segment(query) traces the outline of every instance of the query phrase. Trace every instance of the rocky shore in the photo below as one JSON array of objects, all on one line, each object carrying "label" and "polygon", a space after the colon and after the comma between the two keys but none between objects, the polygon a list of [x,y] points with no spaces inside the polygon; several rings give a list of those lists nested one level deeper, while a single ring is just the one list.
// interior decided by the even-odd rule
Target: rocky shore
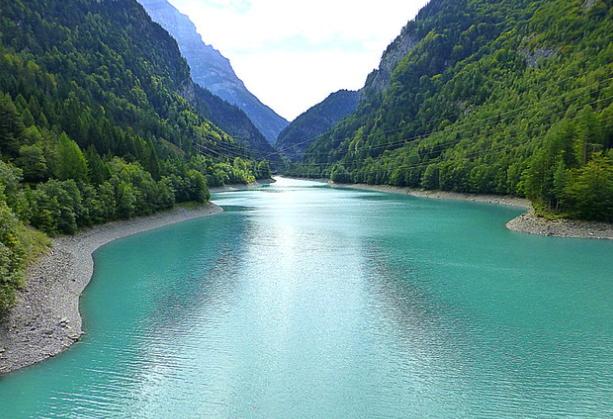
[{"label": "rocky shore", "polygon": [[6,319],[0,323],[0,376],[41,361],[58,354],[77,341],[83,333],[79,305],[80,296],[92,277],[94,266],[92,255],[95,250],[113,240],[168,225],[221,212],[221,208],[213,204],[209,204],[191,208],[180,207],[150,216],[104,224],[82,232],[74,236],[65,236],[54,239],[50,251],[27,269],[27,286],[19,292],[17,304]]},{"label": "rocky shore", "polygon": [[529,200],[510,196],[486,195],[439,191],[420,190],[404,187],[397,187],[385,185],[350,184],[330,184],[334,187],[349,188],[407,195],[424,198],[447,200],[458,200],[494,204],[526,209],[527,212],[509,221],[505,226],[510,230],[518,232],[537,235],[574,238],[605,239],[613,240],[613,224],[609,223],[562,219],[556,220],[548,220],[536,215]]},{"label": "rocky shore", "polygon": [[584,238],[613,240],[613,224],[607,223],[565,219],[549,220],[537,216],[531,208],[527,213],[521,215],[509,221],[506,226],[509,230],[537,235],[576,238]]}]

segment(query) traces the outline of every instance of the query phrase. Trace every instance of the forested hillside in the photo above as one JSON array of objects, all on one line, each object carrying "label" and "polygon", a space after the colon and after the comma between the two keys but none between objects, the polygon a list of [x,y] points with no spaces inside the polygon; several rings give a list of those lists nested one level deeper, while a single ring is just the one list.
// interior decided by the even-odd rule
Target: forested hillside
[{"label": "forested hillside", "polygon": [[244,112],[237,107],[230,104],[199,85],[194,84],[192,89],[185,95],[195,107],[199,113],[231,136],[239,145],[236,150],[231,150],[238,154],[245,154],[253,156],[253,158],[261,158],[280,163],[279,155],[266,139],[254,125]]},{"label": "forested hillside", "polygon": [[167,30],[177,41],[180,49],[191,68],[193,80],[201,86],[209,90],[215,95],[236,106],[246,113],[249,118],[270,144],[274,143],[282,129],[288,125],[287,121],[253,95],[235,73],[229,60],[211,45],[207,45],[203,40],[189,17],[181,13],[167,0],[138,0],[145,8],[154,20]]},{"label": "forested hillside", "polygon": [[293,160],[301,159],[305,151],[311,143],[315,141],[318,136],[326,132],[342,119],[356,111],[361,92],[354,91],[342,90],[331,94],[322,102],[312,107],[292,121],[280,134],[275,145],[280,151],[284,155]]},{"label": "forested hillside", "polygon": [[203,93],[191,82],[189,69],[173,39],[149,17],[135,0],[109,1],[85,0],[20,0],[1,2],[0,10],[0,312],[5,311],[13,301],[15,288],[22,283],[25,260],[44,244],[46,238],[31,227],[51,235],[73,233],[82,227],[117,219],[152,213],[184,201],[207,201],[208,185],[251,182],[256,176],[269,177],[268,165],[228,156],[245,155],[245,147],[204,118],[214,115],[215,109],[204,110],[201,104]]},{"label": "forested hillside", "polygon": [[[611,0],[550,0],[539,2],[524,0],[432,0],[403,31],[404,48],[409,52],[394,67],[387,87],[367,90],[356,112],[334,127],[309,148],[303,165],[293,167],[291,174],[329,177],[338,182],[363,182],[466,192],[506,194],[530,197],[540,214],[613,221],[613,42],[613,9]],[[375,73],[369,80],[372,85],[378,77]]]},{"label": "forested hillside", "polygon": [[176,39],[180,50],[190,66],[193,79],[197,86],[190,92],[193,98],[192,102],[196,101],[198,109],[204,116],[233,137],[248,149],[259,155],[266,155],[277,156],[270,144],[245,113],[239,108],[212,93],[206,86],[211,84],[208,79],[204,79],[202,74],[233,71],[228,61],[211,47],[203,43],[194,26],[187,16],[181,14],[169,3],[165,0],[139,0],[154,21],[158,23]]}]

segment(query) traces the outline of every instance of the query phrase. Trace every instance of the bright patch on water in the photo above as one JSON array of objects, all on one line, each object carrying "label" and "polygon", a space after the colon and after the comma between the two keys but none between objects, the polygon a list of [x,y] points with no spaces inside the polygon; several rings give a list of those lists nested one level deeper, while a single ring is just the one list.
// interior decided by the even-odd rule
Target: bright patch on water
[{"label": "bright patch on water", "polygon": [[351,190],[338,190],[310,182],[284,180],[256,191],[217,194],[213,200],[225,208],[224,214],[176,225],[117,241],[97,251],[95,276],[81,301],[87,333],[82,342],[57,358],[0,379],[0,417],[324,417],[481,417],[568,416],[604,417],[613,415],[613,242],[534,237],[510,232],[503,225],[519,211],[485,205],[427,200]]}]

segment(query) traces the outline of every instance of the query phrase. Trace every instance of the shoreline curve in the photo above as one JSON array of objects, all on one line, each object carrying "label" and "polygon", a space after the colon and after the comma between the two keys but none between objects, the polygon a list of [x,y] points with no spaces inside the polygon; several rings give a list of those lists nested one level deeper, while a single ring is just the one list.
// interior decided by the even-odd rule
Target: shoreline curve
[{"label": "shoreline curve", "polygon": [[475,194],[440,191],[433,191],[383,185],[353,184],[339,184],[328,182],[332,187],[374,191],[412,196],[422,198],[445,200],[455,200],[499,205],[523,209],[527,211],[509,221],[505,225],[507,229],[516,232],[542,236],[572,238],[613,240],[613,224],[609,223],[566,219],[548,220],[536,215],[532,206],[528,199],[509,196]]},{"label": "shoreline curve", "polygon": [[181,206],[149,216],[111,222],[82,231],[74,236],[61,236],[53,239],[51,248],[26,270],[26,287],[18,292],[17,303],[5,320],[0,325],[0,377],[7,374],[58,355],[80,339],[84,333],[82,329],[82,318],[79,310],[80,296],[91,280],[94,270],[93,253],[99,248],[115,240],[162,227],[223,212],[222,208],[212,203],[191,207]]}]

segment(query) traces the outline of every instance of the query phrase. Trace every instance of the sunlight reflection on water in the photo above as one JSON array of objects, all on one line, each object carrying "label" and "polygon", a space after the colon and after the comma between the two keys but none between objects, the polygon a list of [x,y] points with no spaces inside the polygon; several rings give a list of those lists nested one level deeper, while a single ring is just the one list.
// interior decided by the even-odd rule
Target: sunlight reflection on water
[{"label": "sunlight reflection on water", "polygon": [[613,346],[611,262],[612,243],[524,236],[506,230],[503,223],[518,211],[477,204],[432,201],[360,191],[332,189],[320,183],[281,179],[278,183],[258,190],[216,194],[213,199],[227,210],[223,214],[157,230],[112,243],[96,253],[96,274],[81,302],[88,334],[83,341],[58,358],[0,379],[0,416],[245,417],[341,417],[580,416],[601,417],[613,413]]}]

